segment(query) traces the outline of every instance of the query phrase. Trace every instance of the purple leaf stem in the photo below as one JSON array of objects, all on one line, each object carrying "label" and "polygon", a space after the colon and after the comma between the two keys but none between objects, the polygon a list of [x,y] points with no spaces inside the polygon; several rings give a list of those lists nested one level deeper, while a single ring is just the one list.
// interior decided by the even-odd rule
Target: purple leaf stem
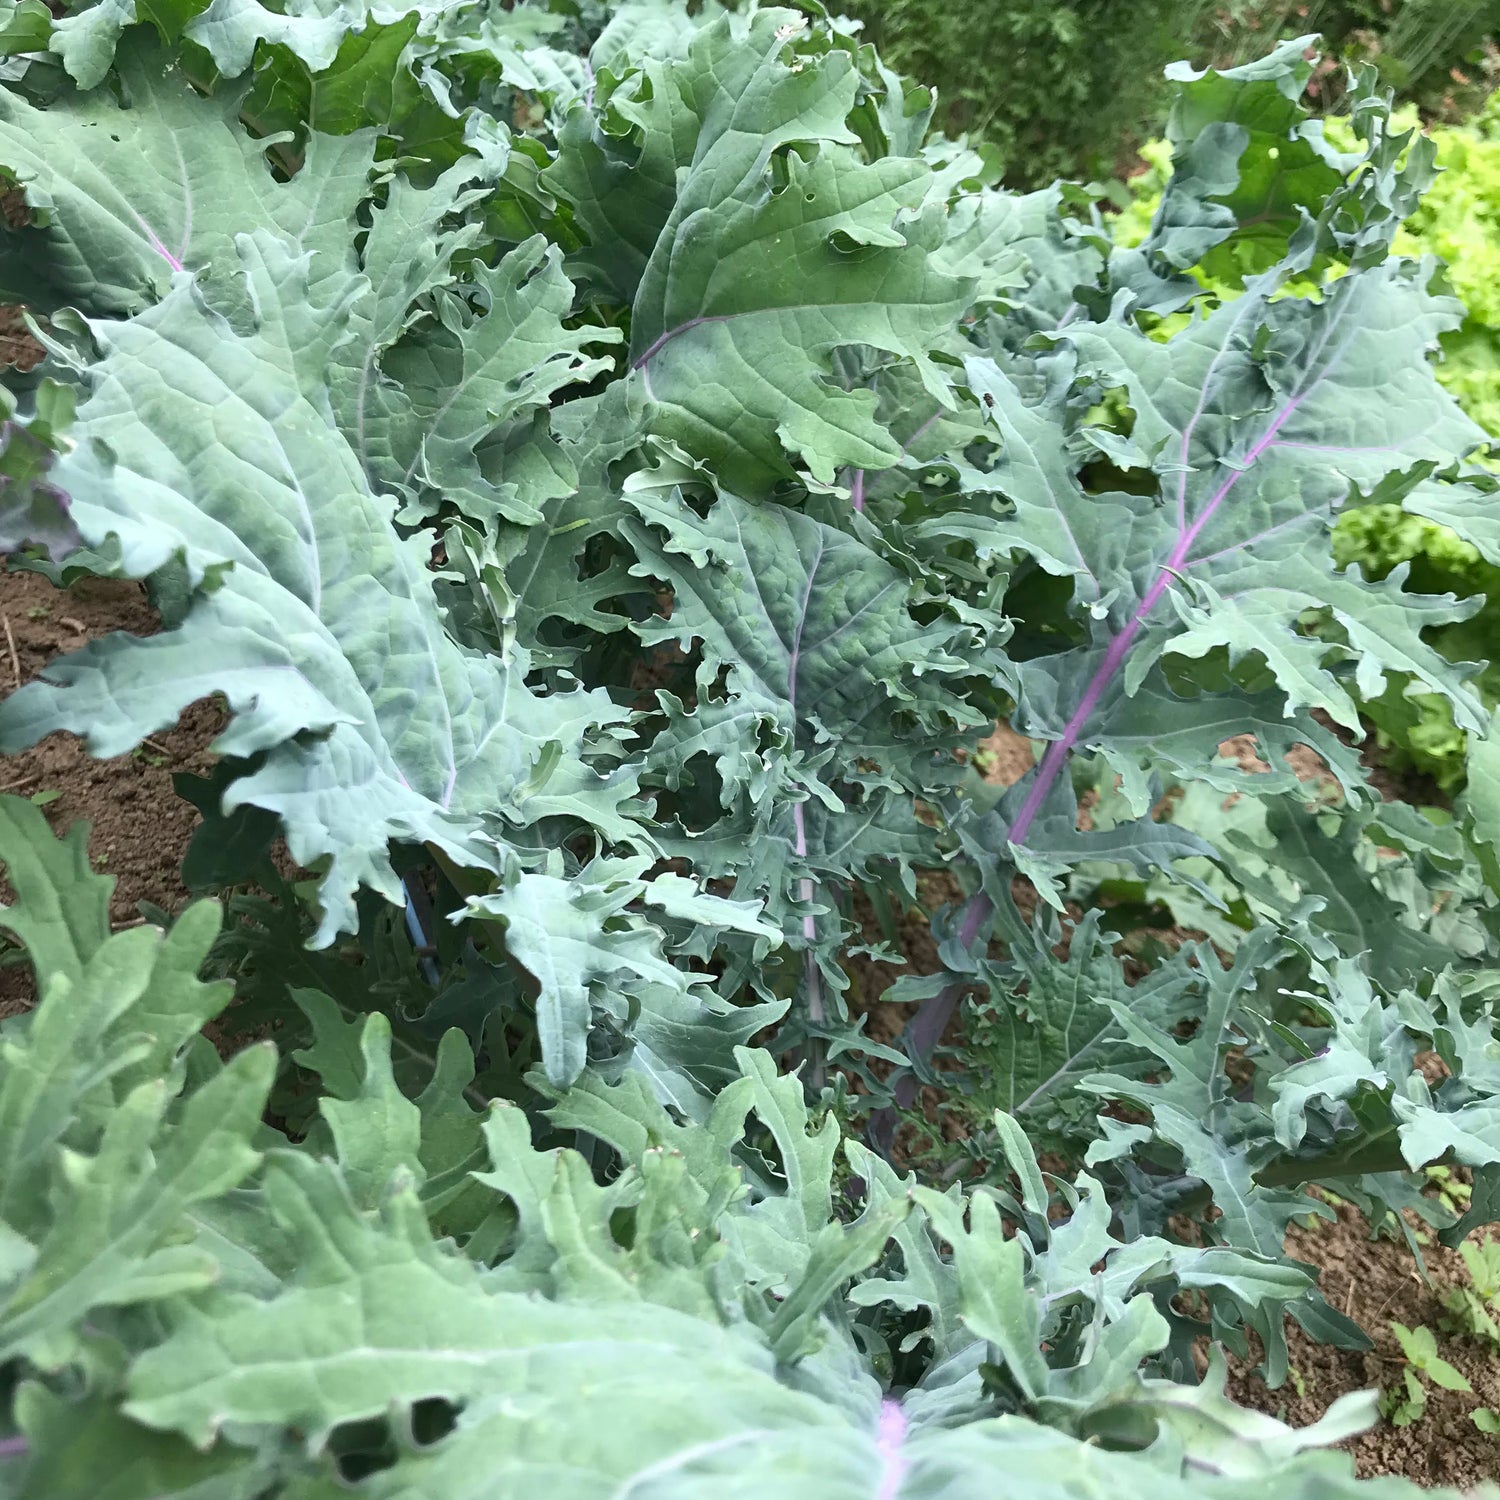
[{"label": "purple leaf stem", "polygon": [[[820,976],[814,951],[810,948],[804,955],[808,986],[809,1017],[814,1024],[821,1024],[825,1018]],[[794,849],[799,857],[805,858],[808,853],[803,805],[800,801],[793,806],[793,817],[795,838]],[[815,898],[816,889],[814,881],[807,876],[799,880],[799,899],[810,905]],[[810,946],[817,942],[816,917],[810,912],[803,915],[803,933]]]},{"label": "purple leaf stem", "polygon": [[649,362],[664,346],[680,335],[698,326],[709,323],[727,321],[727,317],[706,315],[694,318],[679,326],[665,331],[632,363],[631,369],[642,373],[647,397],[654,401],[655,397],[650,378]]},{"label": "purple leaf stem", "polygon": [[903,1451],[908,1422],[898,1400],[887,1397],[882,1403],[876,1441],[876,1451],[881,1464],[879,1482],[875,1500],[897,1500],[904,1479],[910,1467],[910,1461]]},{"label": "purple leaf stem", "polygon": [[714,317],[710,314],[706,314],[701,318],[688,318],[687,323],[680,323],[673,329],[668,329],[629,367],[635,371],[642,371],[651,361],[651,357],[658,353],[679,335],[707,323],[727,323],[727,317]]},{"label": "purple leaf stem", "polygon": [[631,368],[636,371],[643,371],[656,354],[668,344],[680,336],[700,326],[728,322],[760,312],[795,312],[816,310],[818,303],[800,303],[777,308],[753,309],[741,312],[721,314],[704,314],[693,317],[663,332],[632,363]]},{"label": "purple leaf stem", "polygon": [[915,429],[902,445],[900,452],[902,457],[906,456],[921,438],[944,414],[944,409],[940,407]]},{"label": "purple leaf stem", "polygon": [[[1275,444],[1279,432],[1314,388],[1316,380],[1284,406],[1246,456],[1244,461],[1216,490],[1196,520],[1186,525],[1185,510],[1180,512],[1184,524],[1175,545],[1133,613],[1107,647],[1102,662],[1087,685],[1060,738],[1048,747],[1028,794],[1007,835],[1010,845],[1022,844],[1107,686],[1125,662],[1144,623],[1171,583],[1192,564],[1189,554],[1201,533],[1245,473]],[[947,1025],[967,981],[957,981],[925,1002],[907,1030],[908,1055],[929,1058]],[[969,948],[994,912],[993,901],[981,890],[970,898],[962,915],[958,937],[960,947]],[[905,1107],[915,1099],[916,1079],[909,1073],[897,1081],[896,1098]]]},{"label": "purple leaf stem", "polygon": [[0,1460],[21,1456],[29,1450],[29,1441],[21,1435],[7,1438],[0,1439]]},{"label": "purple leaf stem", "polygon": [[[866,471],[862,469],[853,469],[851,476],[851,494],[852,506],[855,512],[863,512],[865,504]],[[943,414],[943,409],[939,408],[920,425],[902,445],[899,457],[905,457],[916,443],[939,419]]]},{"label": "purple leaf stem", "polygon": [[154,251],[167,261],[172,270],[180,272],[184,269],[183,263],[160,239],[151,226],[139,213],[132,208],[132,212]]},{"label": "purple leaf stem", "polygon": [[1142,625],[1173,580],[1189,565],[1189,554],[1198,537],[1242,477],[1274,443],[1277,435],[1305,398],[1306,392],[1290,400],[1247,454],[1245,462],[1221,484],[1197,519],[1182,531],[1177,542],[1135,611],[1107,648],[1103,661],[1089,682],[1060,739],[1052,743],[1044,757],[1033,786],[1008,835],[1011,843],[1022,842],[1109,682],[1123,664]]},{"label": "purple leaf stem", "polygon": [[[807,584],[801,604],[788,664],[788,701],[794,725],[797,717],[798,673],[803,639],[815,580],[824,552],[824,544],[820,541],[817,554],[808,571]],[[803,932],[809,946],[803,958],[807,980],[809,1017],[814,1026],[822,1024],[825,1014],[820,976],[815,949],[817,938],[816,917],[809,912],[803,916]],[[799,858],[805,859],[808,852],[803,801],[793,804],[794,850]],[[809,876],[799,880],[799,899],[810,905],[816,897],[816,884]],[[819,1050],[810,1082],[819,1091],[823,1083],[823,1061]]]}]

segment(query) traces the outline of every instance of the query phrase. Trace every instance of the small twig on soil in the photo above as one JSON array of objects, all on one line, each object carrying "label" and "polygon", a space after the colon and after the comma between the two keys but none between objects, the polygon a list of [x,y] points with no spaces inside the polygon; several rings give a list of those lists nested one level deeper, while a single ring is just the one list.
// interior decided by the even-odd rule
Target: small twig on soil
[{"label": "small twig on soil", "polygon": [[160,742],[148,736],[143,739],[142,743],[155,752],[165,757],[172,758],[173,752]]},{"label": "small twig on soil", "polygon": [[84,623],[72,617],[62,616],[59,622],[80,634],[87,634],[87,628]]},{"label": "small twig on soil", "polygon": [[40,773],[32,773],[0,786],[0,792],[10,792],[18,790],[40,779]]},{"label": "small twig on soil", "polygon": [[9,618],[6,614],[0,616],[0,620],[3,620],[4,632],[7,642],[14,680],[13,686],[19,687],[21,683],[21,667]]},{"label": "small twig on soil", "polygon": [[[1404,1288],[1399,1285],[1391,1292],[1383,1302],[1371,1321],[1377,1321]],[[1421,1285],[1421,1278],[1416,1271],[1412,1270],[1411,1275],[1413,1280]]]}]

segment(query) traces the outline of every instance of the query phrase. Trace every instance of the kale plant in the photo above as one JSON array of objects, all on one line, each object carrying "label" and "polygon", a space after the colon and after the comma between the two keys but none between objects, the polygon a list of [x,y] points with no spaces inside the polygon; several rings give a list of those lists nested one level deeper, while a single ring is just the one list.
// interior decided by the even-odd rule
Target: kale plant
[{"label": "kale plant", "polygon": [[[1364,1339],[1282,1247],[1322,1181],[1394,1227],[1414,1207],[1458,1237],[1500,1215],[1500,1078],[1492,1062],[1499,750],[1473,678],[1423,636],[1477,607],[1336,564],[1329,531],[1350,508],[1399,505],[1500,561],[1484,437],[1436,382],[1429,357],[1463,310],[1391,242],[1433,175],[1427,143],[1396,131],[1369,75],[1352,79],[1348,150],[1302,110],[1306,43],[1226,73],[1174,72],[1173,172],[1144,242],[1114,248],[1086,189],[1000,190],[979,153],[929,134],[933,101],[822,12],[645,3],[396,7],[84,6],[60,17],[22,0],[6,20],[0,168],[25,221],[0,232],[0,294],[29,306],[50,358],[10,387],[0,498],[11,567],[145,579],[164,629],[92,642],[0,705],[0,745],[14,752],[60,729],[118,755],[210,696],[227,710],[213,777],[181,786],[204,813],[183,876],[230,903],[113,937],[78,834],[57,845],[34,810],[9,802],[0,840],[43,1001],[5,1032],[10,1453],[24,1494],[700,1494],[968,1495],[1017,1474],[1039,1492],[1110,1483],[1343,1485],[1336,1460],[1292,1455],[1370,1418],[1361,1401],[1301,1436],[1234,1408],[1192,1362],[1200,1335],[1286,1374],[1285,1319],[1352,1346]],[[1377,797],[1357,750],[1362,706],[1391,691],[1440,697],[1470,737],[1470,791],[1450,821]],[[914,1007],[898,1046],[871,1038],[849,988],[868,913],[911,910],[943,876],[959,896],[932,913],[937,972],[904,972],[885,998]],[[964,1184],[901,1174],[923,1084],[962,1102]],[[973,774],[973,749],[1001,718],[1042,746],[1036,769],[1003,791]],[[1474,1206],[1457,1224],[1418,1192],[1433,1162],[1474,1169]],[[1120,942],[1147,909],[1171,913],[1173,942]]]},{"label": "kale plant", "polygon": [[[1226,1400],[1221,1363],[1201,1385],[1173,1384],[1136,1367],[1192,1334],[1170,1295],[1205,1288],[1248,1308],[1287,1294],[1306,1274],[1231,1251],[1112,1236],[1099,1184],[1085,1174],[1061,1190],[1074,1212],[1049,1225],[1045,1182],[1017,1133],[1007,1136],[1021,1197],[921,1189],[806,1109],[802,1087],[761,1050],[738,1049],[734,1076],[700,1123],[673,1115],[641,1075],[585,1076],[533,1121],[492,1091],[456,1029],[429,1054],[420,1092],[404,1090],[390,1021],[379,1013],[349,1021],[323,994],[303,994],[317,1042],[293,1058],[322,1087],[315,1117],[292,1139],[262,1117],[282,1107],[274,1046],[255,1043],[224,1064],[199,1031],[231,998],[229,986],[196,978],[222,921],[214,901],[193,904],[172,927],[108,931],[109,877],[89,872],[81,828],[58,842],[30,803],[8,796],[0,811],[14,904],[0,913],[46,978],[39,1007],[6,1029],[0,1099],[9,1146],[0,1175],[7,1249],[0,1320],[11,1434],[1,1439],[7,1494],[55,1497],[367,1497],[622,1494],[931,1497],[991,1494],[1001,1472],[1033,1494],[1070,1494],[1109,1483],[1152,1493],[1251,1496],[1272,1472],[1309,1496],[1356,1490],[1333,1455],[1300,1451],[1368,1424],[1375,1394],[1346,1397],[1316,1428],[1295,1432]],[[833,1173],[839,1158],[865,1179],[864,1212],[841,1223]],[[534,1132],[589,1141],[617,1162],[605,1183],[576,1149],[534,1141]],[[920,1361],[897,1346],[914,1313],[927,1315]],[[903,1397],[882,1392],[901,1361]]]}]

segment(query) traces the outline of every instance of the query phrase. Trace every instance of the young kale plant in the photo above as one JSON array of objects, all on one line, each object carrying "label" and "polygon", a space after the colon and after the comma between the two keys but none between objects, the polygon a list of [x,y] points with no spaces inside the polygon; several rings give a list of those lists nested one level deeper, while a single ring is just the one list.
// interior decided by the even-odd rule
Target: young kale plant
[{"label": "young kale plant", "polygon": [[[1472,678],[1423,638],[1476,606],[1335,565],[1328,533],[1347,508],[1391,504],[1445,525],[1500,564],[1494,478],[1469,462],[1485,441],[1433,378],[1430,355],[1463,310],[1390,243],[1433,174],[1426,142],[1393,132],[1369,77],[1352,81],[1349,152],[1303,112],[1304,42],[1232,72],[1175,76],[1174,171],[1145,242],[1114,249],[1084,189],[1002,192],[975,151],[928,135],[932,102],[827,17],[671,2],[280,13],[248,1],[149,17],[106,5],[54,17],[23,0],[4,34],[0,164],[22,221],[0,233],[0,294],[30,307],[50,359],[9,394],[0,533],[13,567],[145,579],[164,629],[92,642],[0,705],[0,746],[14,752],[60,729],[119,755],[210,695],[227,709],[213,777],[182,785],[205,817],[183,869],[189,885],[238,892],[215,960],[239,990],[228,1027],[278,1038],[223,1065],[192,1034],[228,1001],[191,998],[214,921],[199,914],[117,956],[79,852],[12,809],[1,850],[22,900],[5,920],[30,946],[45,1003],[17,1026],[1,1084],[34,1143],[13,1196],[14,1454],[39,1467],[143,1443],[141,1487],[210,1494],[461,1493],[550,1484],[561,1493],[685,1493],[735,1474],[754,1493],[932,1494],[990,1487],[1011,1446],[1042,1474],[1130,1449],[1142,1485],[1198,1467],[1248,1477],[1301,1443],[1192,1382],[1199,1333],[1286,1374],[1285,1314],[1322,1338],[1363,1339],[1283,1254],[1283,1231],[1327,1181],[1379,1220],[1421,1207],[1457,1237],[1500,1216],[1500,1081],[1491,1062],[1498,750]],[[1375,794],[1355,748],[1362,704],[1391,689],[1442,697],[1472,744],[1468,798],[1446,822]],[[938,973],[905,973],[885,998],[914,1007],[899,1046],[871,1039],[849,993],[865,908],[910,909],[939,874],[963,895],[933,915]],[[900,1115],[934,1084],[961,1104],[970,1195],[901,1177],[887,1159]],[[1042,746],[1036,769],[1002,794],[965,768],[999,717]],[[581,1326],[613,1374],[595,1412],[563,1411]],[[1456,1225],[1418,1191],[1429,1163],[1473,1168],[1474,1204]],[[1121,952],[1118,925],[1154,906],[1188,938]],[[71,1064],[75,1030],[112,1062]]]}]

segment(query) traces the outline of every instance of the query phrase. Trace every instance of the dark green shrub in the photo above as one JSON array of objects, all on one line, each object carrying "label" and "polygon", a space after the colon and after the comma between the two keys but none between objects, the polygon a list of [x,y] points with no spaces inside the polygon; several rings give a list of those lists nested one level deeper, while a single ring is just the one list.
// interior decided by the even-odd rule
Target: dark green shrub
[{"label": "dark green shrub", "polygon": [[1500,26],[1500,0],[1228,0],[1206,8],[1199,39],[1217,64],[1242,63],[1258,55],[1276,38],[1318,32],[1324,43],[1323,78],[1314,87],[1325,105],[1336,104],[1342,89],[1344,62],[1373,61],[1384,83],[1431,114],[1458,115],[1478,106],[1494,82],[1497,60],[1493,38]]},{"label": "dark green shrub", "polygon": [[1059,176],[1079,178],[1110,174],[1137,140],[1160,129],[1163,67],[1186,54],[1198,65],[1235,66],[1260,55],[1279,39],[1317,32],[1323,36],[1326,54],[1313,90],[1322,108],[1340,103],[1345,62],[1374,61],[1385,84],[1431,113],[1454,114],[1477,105],[1495,81],[1497,54],[1492,37],[1500,28],[1500,0],[1131,0],[847,0],[841,9],[865,22],[866,33],[895,68],[936,84],[940,127],[987,140],[999,150],[1008,183],[1037,187]]},{"label": "dark green shrub", "polygon": [[938,122],[946,131],[986,138],[1001,151],[1007,182],[1032,187],[1062,176],[1077,178],[1109,173],[1157,107],[1163,67],[1183,53],[1183,40],[1204,12],[1203,0],[1140,0],[1129,6],[1129,25],[1122,26],[1120,0],[877,0],[847,0],[842,9],[865,22],[868,35],[895,69],[937,84]]}]

